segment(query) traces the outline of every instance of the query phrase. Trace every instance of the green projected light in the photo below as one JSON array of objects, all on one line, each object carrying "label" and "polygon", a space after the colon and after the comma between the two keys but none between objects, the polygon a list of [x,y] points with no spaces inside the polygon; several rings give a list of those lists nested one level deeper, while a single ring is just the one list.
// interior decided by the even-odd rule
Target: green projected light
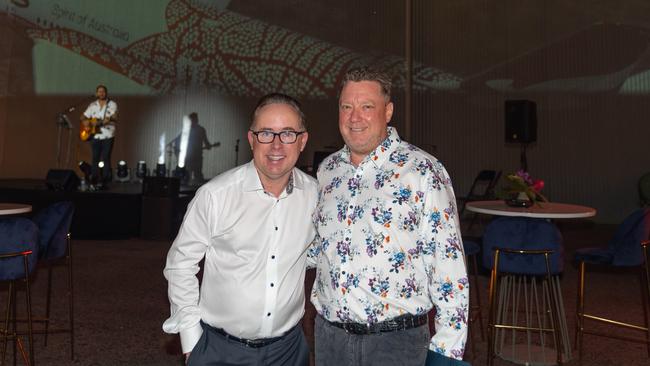
[{"label": "green projected light", "polygon": [[125,76],[102,66],[67,49],[59,47],[49,42],[36,42],[32,54],[34,60],[51,60],[47,62],[35,62],[33,71],[34,77],[34,89],[37,94],[86,94],[95,89],[97,84],[110,85],[113,93],[125,95],[132,94],[150,94],[155,91],[144,85],[140,84]]}]

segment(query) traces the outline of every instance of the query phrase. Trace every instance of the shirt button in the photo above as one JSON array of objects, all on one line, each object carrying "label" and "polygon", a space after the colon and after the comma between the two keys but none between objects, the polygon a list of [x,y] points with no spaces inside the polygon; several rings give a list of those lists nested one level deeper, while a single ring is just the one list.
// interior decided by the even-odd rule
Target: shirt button
[{"label": "shirt button", "polygon": [[270,286],[273,287],[274,287],[274,283],[270,283]]},{"label": "shirt button", "polygon": [[267,314],[267,317],[270,317],[271,315],[271,314],[269,311]]},{"label": "shirt button", "polygon": [[278,229],[277,225],[275,228],[275,231],[279,230]]},{"label": "shirt button", "polygon": [[271,259],[275,259],[275,255],[273,255],[272,254]]}]

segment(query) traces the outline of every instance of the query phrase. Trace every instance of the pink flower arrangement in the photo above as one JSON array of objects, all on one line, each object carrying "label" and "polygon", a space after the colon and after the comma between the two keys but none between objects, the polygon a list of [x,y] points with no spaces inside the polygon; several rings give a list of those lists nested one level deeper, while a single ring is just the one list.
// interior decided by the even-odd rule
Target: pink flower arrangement
[{"label": "pink flower arrangement", "polygon": [[534,203],[540,202],[546,202],[548,201],[545,196],[541,194],[541,191],[544,187],[544,181],[540,179],[533,179],[528,172],[519,169],[515,174],[507,175],[508,185],[504,190],[507,193],[517,199],[527,199]]}]

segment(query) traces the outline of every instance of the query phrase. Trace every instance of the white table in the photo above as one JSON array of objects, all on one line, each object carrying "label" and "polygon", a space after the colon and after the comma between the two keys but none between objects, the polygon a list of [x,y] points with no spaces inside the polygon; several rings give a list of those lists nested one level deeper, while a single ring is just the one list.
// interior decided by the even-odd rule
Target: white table
[{"label": "white table", "polygon": [[[491,200],[489,201],[473,201],[466,204],[466,209],[472,212],[497,216],[524,217],[542,219],[563,219],[586,218],[595,216],[597,212],[594,208],[579,205],[550,202],[541,202],[528,208],[508,206],[503,200]],[[502,358],[517,363],[527,365],[531,364],[540,365],[555,365],[555,360],[554,352],[549,352],[545,347],[529,343],[524,345],[505,342],[505,333],[501,333],[496,348],[497,355]],[[550,288],[555,292],[559,299],[559,306],[554,310],[560,320],[560,336],[563,347],[562,352],[563,361],[566,362],[572,358],[571,348],[561,290],[558,276],[552,276]],[[505,280],[501,282],[501,289],[513,291],[516,285],[510,276],[506,276]],[[507,306],[500,297],[497,307],[497,313],[506,316]],[[536,286],[533,280],[531,287]],[[514,313],[509,315],[515,317]],[[501,321],[498,316],[496,320]]]},{"label": "white table", "polygon": [[32,211],[32,206],[27,204],[13,203],[0,203],[0,215],[12,215],[28,213]]},{"label": "white table", "polygon": [[528,208],[508,206],[503,200],[492,200],[488,201],[474,201],[466,203],[466,209],[472,212],[499,216],[524,217],[550,219],[586,218],[595,216],[597,212],[594,208],[579,205],[550,202],[541,202]]}]

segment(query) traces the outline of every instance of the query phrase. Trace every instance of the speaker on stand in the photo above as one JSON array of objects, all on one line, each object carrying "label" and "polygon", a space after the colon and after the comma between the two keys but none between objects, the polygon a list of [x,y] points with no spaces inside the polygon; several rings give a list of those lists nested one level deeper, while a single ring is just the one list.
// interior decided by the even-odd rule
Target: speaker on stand
[{"label": "speaker on stand", "polygon": [[72,170],[64,169],[51,169],[47,172],[46,179],[46,185],[50,190],[61,191],[76,191],[79,186],[80,182],[79,178]]},{"label": "speaker on stand", "polygon": [[149,177],[145,176],[143,179],[143,189],[140,234],[141,238],[151,240],[171,240],[177,231],[176,214],[178,210],[180,179],[171,177]]},{"label": "speaker on stand", "polygon": [[506,143],[521,143],[520,161],[522,170],[528,171],[527,159],[526,154],[527,144],[537,141],[537,124],[536,103],[529,100],[507,100],[505,103],[505,139]]}]

